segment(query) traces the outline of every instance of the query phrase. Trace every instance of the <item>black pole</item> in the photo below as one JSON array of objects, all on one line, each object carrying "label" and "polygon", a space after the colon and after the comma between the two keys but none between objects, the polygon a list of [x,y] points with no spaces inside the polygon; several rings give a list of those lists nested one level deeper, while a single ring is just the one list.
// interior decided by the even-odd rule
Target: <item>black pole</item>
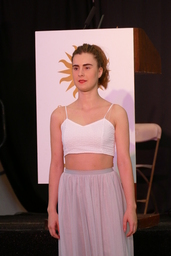
[{"label": "black pole", "polygon": [[95,14],[96,9],[95,6],[93,6],[84,24],[84,28],[83,29],[87,28],[89,25],[92,19]]},{"label": "black pole", "polygon": [[5,118],[5,112],[3,103],[0,99],[0,103],[2,110],[2,132],[3,130],[2,142],[0,144],[0,149],[2,147],[5,141],[6,137],[6,133]]}]

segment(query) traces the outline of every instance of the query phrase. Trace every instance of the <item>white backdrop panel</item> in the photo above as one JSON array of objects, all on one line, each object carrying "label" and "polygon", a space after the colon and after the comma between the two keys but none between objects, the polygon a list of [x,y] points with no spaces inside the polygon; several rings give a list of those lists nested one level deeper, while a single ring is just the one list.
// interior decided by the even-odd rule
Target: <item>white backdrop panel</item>
[{"label": "white backdrop panel", "polygon": [[[59,105],[68,105],[77,98],[77,94],[72,96],[76,86],[72,86],[68,91],[67,89],[71,81],[70,77],[68,82],[66,79],[70,74],[61,73],[59,72],[66,69],[70,73],[71,62],[69,57],[67,54],[71,55],[74,50],[74,46],[82,45],[83,43],[96,44],[102,48],[106,54],[109,60],[110,80],[107,90],[98,89],[101,96],[111,102],[119,104],[125,108],[128,114],[130,130],[130,153],[133,167],[134,177],[134,181],[136,181],[135,166],[135,128],[134,93],[134,53],[133,30],[132,28],[128,28],[124,29],[107,29],[85,30],[55,31],[39,31],[35,33],[36,61],[36,90],[37,112],[37,149],[38,171],[38,183],[48,183],[50,159],[50,116],[53,110]],[[61,60],[67,61],[65,63],[60,61]],[[61,78],[65,79],[60,83]]]}]

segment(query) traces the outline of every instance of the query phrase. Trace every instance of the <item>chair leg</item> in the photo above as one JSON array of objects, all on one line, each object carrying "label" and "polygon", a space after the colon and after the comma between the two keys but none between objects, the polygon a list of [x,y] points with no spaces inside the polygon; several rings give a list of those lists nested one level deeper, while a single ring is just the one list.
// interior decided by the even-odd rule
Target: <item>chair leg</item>
[{"label": "chair leg", "polygon": [[152,184],[154,173],[155,166],[156,162],[157,155],[159,144],[159,138],[156,143],[156,147],[154,155],[153,164],[150,178],[148,191],[145,205],[144,214],[148,213],[147,212],[147,208],[148,208],[149,201],[151,190]]},{"label": "chair leg", "polygon": [[[137,173],[139,173],[139,174],[146,182],[148,187],[147,189],[148,191],[149,185],[149,180],[147,178],[139,168],[136,168]],[[151,195],[155,209],[155,213],[158,213],[158,210],[156,202],[152,189],[151,190]],[[146,199],[144,199],[144,203],[146,203]]]}]

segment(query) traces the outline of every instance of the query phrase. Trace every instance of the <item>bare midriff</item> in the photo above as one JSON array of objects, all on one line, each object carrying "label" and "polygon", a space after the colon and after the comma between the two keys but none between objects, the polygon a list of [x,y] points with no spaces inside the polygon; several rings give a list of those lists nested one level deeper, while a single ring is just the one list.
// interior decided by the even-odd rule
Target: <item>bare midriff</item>
[{"label": "bare midriff", "polygon": [[105,169],[113,167],[113,156],[106,155],[104,154],[86,153],[82,153],[80,154],[69,154],[65,156],[65,166],[67,169],[74,170],[98,170]]}]

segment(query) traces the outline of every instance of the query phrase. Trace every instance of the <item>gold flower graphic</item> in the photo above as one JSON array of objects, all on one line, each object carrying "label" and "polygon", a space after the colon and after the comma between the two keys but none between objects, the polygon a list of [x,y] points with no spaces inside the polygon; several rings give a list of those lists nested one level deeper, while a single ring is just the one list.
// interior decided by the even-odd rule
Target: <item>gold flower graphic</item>
[{"label": "gold flower graphic", "polygon": [[[70,62],[65,61],[67,60],[62,59],[58,62],[62,62],[64,64],[67,69],[59,71],[59,73],[62,73],[68,75],[68,76],[61,78],[59,83],[61,84],[64,80],[66,82],[70,82],[70,83],[66,91],[67,91],[73,87],[74,87],[74,83],[72,73],[72,64],[71,60],[72,56],[66,52],[65,52],[70,61]],[[78,92],[77,88],[75,88],[73,92],[73,93],[74,99],[77,92]],[[77,49],[77,47],[73,45],[74,48]]]}]

